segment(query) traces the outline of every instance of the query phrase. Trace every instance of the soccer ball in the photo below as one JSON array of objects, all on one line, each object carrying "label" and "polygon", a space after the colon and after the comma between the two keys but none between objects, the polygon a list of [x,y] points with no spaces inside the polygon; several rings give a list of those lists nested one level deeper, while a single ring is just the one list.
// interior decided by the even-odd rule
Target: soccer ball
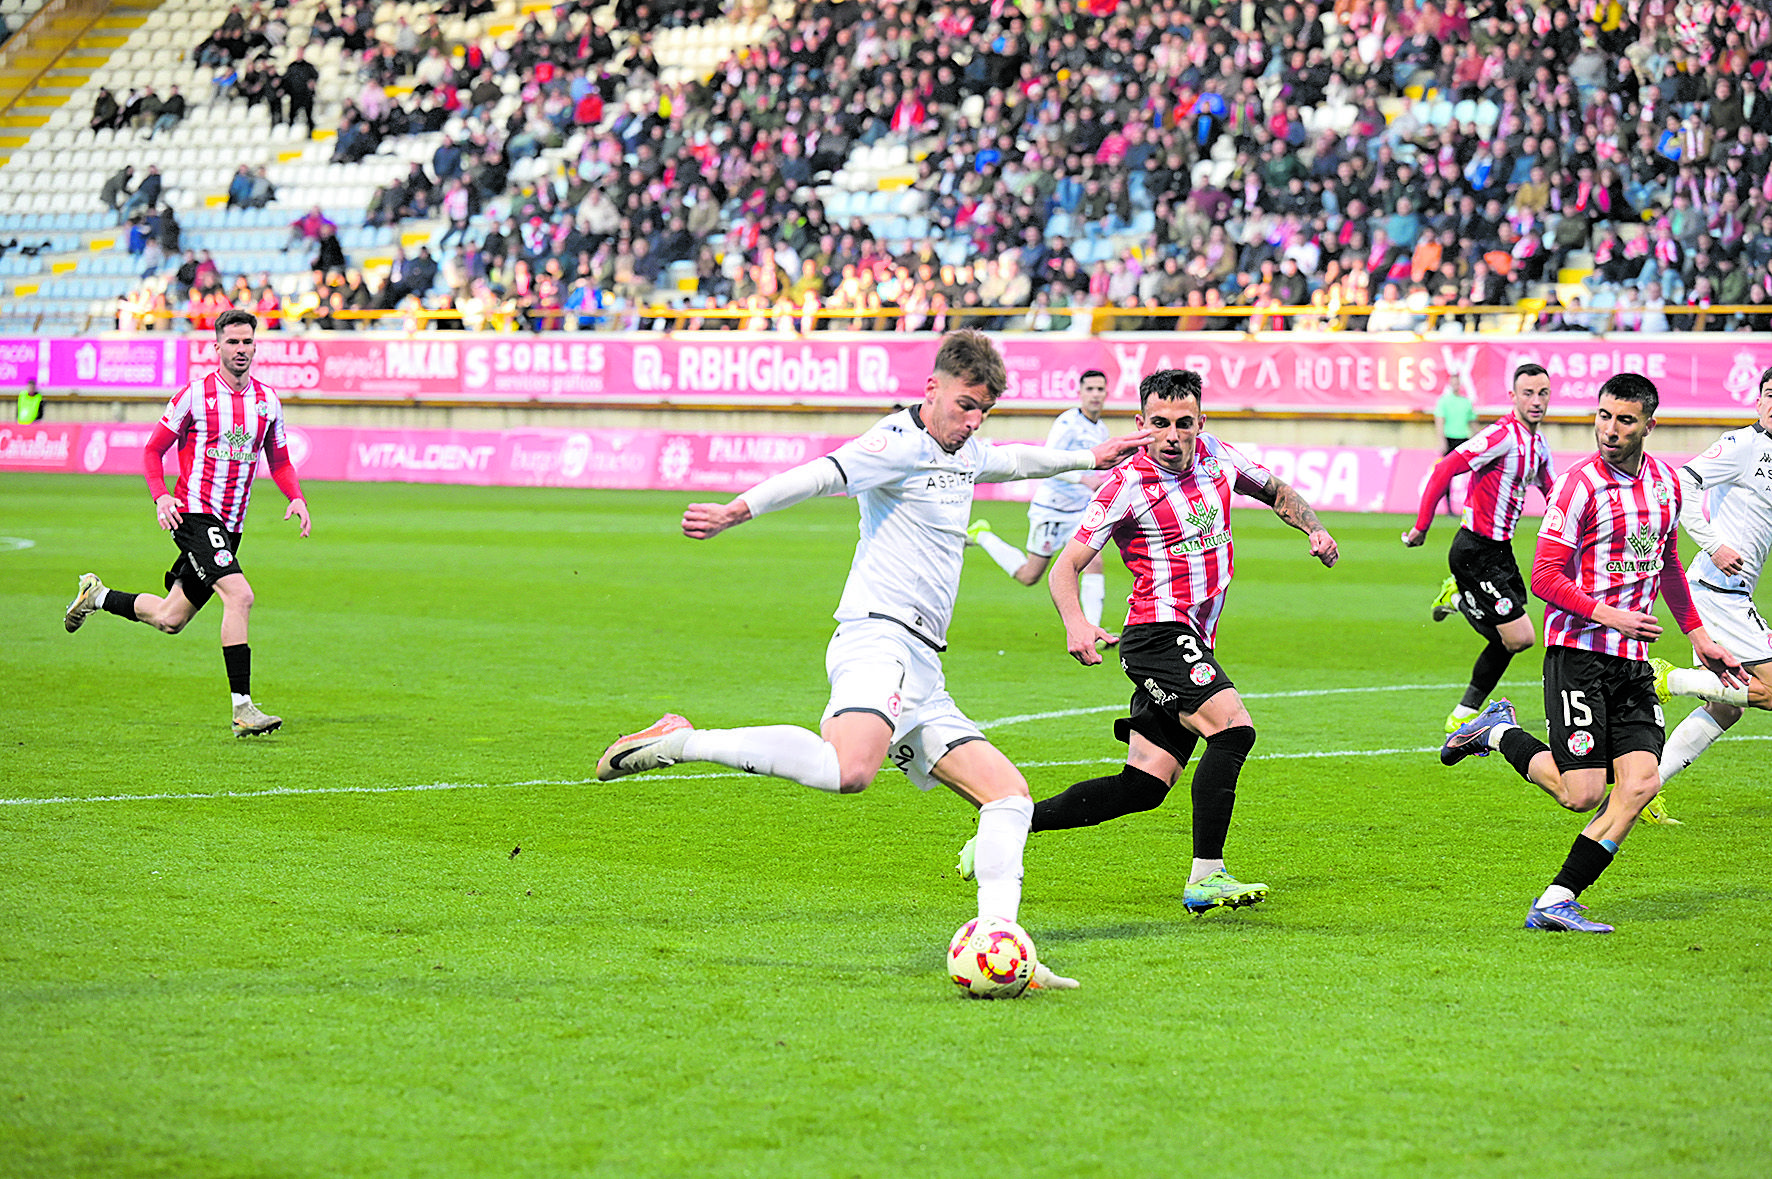
[{"label": "soccer ball", "polygon": [[1031,983],[1036,966],[1036,953],[1030,936],[1016,923],[995,917],[981,917],[966,923],[955,934],[949,946],[949,970],[954,983],[969,997],[988,999],[1005,999],[1019,997]]}]

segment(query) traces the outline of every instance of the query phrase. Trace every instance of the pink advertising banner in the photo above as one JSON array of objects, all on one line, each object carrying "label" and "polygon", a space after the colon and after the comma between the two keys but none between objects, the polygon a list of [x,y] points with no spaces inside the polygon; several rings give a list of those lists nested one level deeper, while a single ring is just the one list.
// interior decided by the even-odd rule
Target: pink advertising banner
[{"label": "pink advertising banner", "polygon": [[[291,455],[303,479],[675,491],[725,497],[837,448],[844,436],[594,429],[525,429],[477,431],[333,427],[290,427]],[[1437,454],[1428,450],[1235,443],[1231,442],[1300,491],[1318,510],[1413,513]],[[87,423],[0,427],[0,471],[42,471],[139,475],[152,424]],[[1035,483],[978,484],[978,499],[1027,501]],[[1588,456],[1557,454],[1558,471]],[[1533,491],[1527,511],[1540,512],[1543,500]],[[167,455],[166,470],[176,474],[176,452]],[[1463,479],[1455,483],[1455,500],[1462,494]]]},{"label": "pink advertising banner", "polygon": [[[1527,361],[1543,364],[1553,377],[1553,413],[1584,413],[1601,381],[1618,372],[1643,372],[1661,387],[1664,416],[1737,416],[1751,405],[1759,374],[1772,365],[1772,337],[1743,334],[1440,336],[1417,339],[1360,336],[1120,333],[1104,335],[999,335],[1009,377],[1003,404],[1055,410],[1072,402],[1081,373],[1096,368],[1108,375],[1110,406],[1130,407],[1141,377],[1162,368],[1191,368],[1205,377],[1208,410],[1393,412],[1429,410],[1455,368],[1471,370],[1483,409],[1499,409],[1514,366]],[[254,372],[284,396],[384,400],[477,400],[770,407],[794,404],[883,408],[919,398],[939,343],[936,337],[889,333],[823,333],[808,337],[741,333],[496,335],[341,333],[305,336],[262,335]],[[46,390],[166,392],[215,366],[214,341],[201,336],[118,335],[75,339],[0,339],[0,387],[16,388],[33,379]]]}]

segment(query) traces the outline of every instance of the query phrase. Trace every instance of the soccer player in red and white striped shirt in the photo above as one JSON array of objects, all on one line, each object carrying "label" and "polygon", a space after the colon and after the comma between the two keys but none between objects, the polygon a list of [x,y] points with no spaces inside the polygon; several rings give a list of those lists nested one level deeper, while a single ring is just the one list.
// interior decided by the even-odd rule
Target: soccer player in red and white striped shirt
[{"label": "soccer player in red and white striped shirt", "polygon": [[[1658,761],[1664,743],[1664,719],[1646,649],[1662,630],[1652,610],[1659,590],[1699,659],[1727,683],[1744,684],[1741,664],[1707,635],[1691,599],[1679,557],[1677,527],[1683,497],[1675,468],[1643,452],[1659,401],[1655,384],[1639,374],[1619,374],[1601,385],[1596,414],[1597,452],[1556,481],[1540,532],[1532,577],[1532,591],[1546,601],[1544,697],[1551,742],[1548,746],[1518,726],[1510,702],[1498,700],[1448,738],[1440,756],[1446,765],[1499,749],[1518,772],[1573,812],[1599,811],[1578,836],[1558,875],[1529,910],[1525,928],[1606,933],[1613,927],[1586,918],[1576,898],[1604,872],[1636,819],[1659,789]],[[1616,783],[1607,797],[1609,769]]]},{"label": "soccer player in red and white striped shirt", "polygon": [[1548,495],[1554,476],[1549,449],[1539,430],[1550,400],[1550,379],[1542,365],[1523,364],[1514,371],[1511,392],[1514,410],[1448,453],[1435,467],[1422,494],[1415,524],[1401,536],[1406,547],[1421,546],[1433,519],[1435,508],[1457,474],[1474,471],[1461,524],[1447,555],[1451,572],[1433,609],[1436,622],[1456,609],[1487,642],[1474,663],[1468,688],[1445,722],[1448,733],[1479,713],[1515,655],[1531,647],[1536,639],[1527,611],[1526,589],[1511,547],[1515,527],[1525,507],[1527,488],[1535,486]]},{"label": "soccer player in red and white striped shirt", "polygon": [[1117,775],[1080,782],[1036,805],[1032,831],[1088,826],[1161,804],[1201,738],[1206,746],[1192,780],[1194,858],[1183,902],[1191,912],[1253,904],[1266,898],[1268,886],[1238,882],[1225,868],[1224,851],[1240,770],[1256,738],[1251,717],[1214,653],[1216,630],[1234,568],[1230,513],[1234,491],[1268,503],[1280,518],[1309,536],[1309,553],[1328,567],[1337,562],[1338,546],[1297,491],[1204,429],[1201,378],[1192,371],[1162,370],[1141,381],[1138,426],[1154,435],[1143,451],[1114,469],[1085,511],[1081,526],[1054,563],[1047,582],[1066,629],[1067,649],[1084,666],[1103,662],[1096,645],[1112,637],[1086,617],[1080,598],[1080,576],[1111,537],[1135,579],[1119,650],[1122,667],[1134,685],[1129,718],[1116,722],[1116,736],[1130,746],[1125,766]]},{"label": "soccer player in red and white striped shirt", "polygon": [[[256,349],[256,319],[249,311],[226,311],[216,319],[218,371],[192,380],[172,398],[144,451],[144,471],[160,526],[172,533],[180,555],[166,575],[166,597],[109,590],[95,574],[84,574],[64,618],[67,631],[75,631],[97,609],[146,623],[168,634],[177,634],[213,595],[222,598],[221,645],[233,703],[233,730],[239,737],[271,732],[281,725],[281,718],[263,713],[251,700],[248,622],[254,595],[237,557],[257,464],[262,453],[278,486],[291,501],[283,519],[298,517],[302,538],[310,534],[310,517],[287,447],[283,412],[275,392],[249,374]],[[164,455],[176,445],[179,453],[179,478],[171,494],[165,489]]]}]

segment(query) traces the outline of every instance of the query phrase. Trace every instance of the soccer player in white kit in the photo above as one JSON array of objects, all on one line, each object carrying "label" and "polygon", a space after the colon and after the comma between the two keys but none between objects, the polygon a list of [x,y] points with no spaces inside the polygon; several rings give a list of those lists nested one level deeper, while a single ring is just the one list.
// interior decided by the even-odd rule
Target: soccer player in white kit
[{"label": "soccer player in white kit", "polygon": [[[310,534],[310,515],[289,453],[282,407],[274,391],[249,374],[256,351],[256,316],[233,308],[216,318],[218,371],[192,380],[172,398],[144,450],[144,472],[160,527],[171,533],[180,554],[165,577],[166,596],[109,590],[95,573],[83,574],[63,620],[68,633],[78,630],[90,614],[102,610],[176,635],[213,596],[222,598],[221,645],[232,702],[232,725],[235,736],[257,736],[277,730],[283,721],[260,710],[250,696],[251,656],[247,630],[254,596],[238,557],[255,471],[262,454],[275,483],[290,501],[283,518],[298,517],[301,538]],[[173,493],[165,489],[163,456],[176,445],[181,470]]]},{"label": "soccer player in white kit", "polygon": [[[1772,371],[1769,367],[1760,378],[1755,423],[1727,434],[1678,470],[1684,496],[1680,524],[1703,551],[1695,558],[1686,574],[1694,605],[1709,635],[1741,662],[1751,679],[1746,689],[1726,686],[1706,669],[1677,669],[1653,659],[1663,703],[1673,695],[1694,695],[1708,702],[1688,715],[1669,735],[1658,766],[1663,787],[1740,719],[1743,705],[1772,709],[1772,629],[1755,607],[1754,594],[1772,542]],[[1657,821],[1674,822],[1663,810]]]},{"label": "soccer player in white kit", "polygon": [[[765,481],[726,504],[690,504],[683,517],[683,531],[702,540],[752,518],[820,495],[842,493],[860,499],[860,539],[835,617],[839,623],[825,658],[831,693],[817,733],[791,725],[697,731],[686,719],[672,714],[610,745],[597,764],[600,781],[686,761],[707,761],[752,773],[776,776],[830,793],[856,793],[870,785],[887,755],[921,790],[944,784],[979,807],[976,874],[979,916],[1016,920],[1021,896],[1022,858],[1034,806],[1024,777],[960,710],[947,691],[941,661],[959,583],[974,483],[1048,477],[1062,471],[1109,467],[1149,439],[1145,433],[1106,441],[1089,451],[1063,451],[1027,445],[991,445],[973,437],[1006,385],[1005,366],[993,343],[976,331],[960,330],[944,337],[919,407],[898,411],[828,455]],[[1040,964],[1033,985],[1050,989],[1075,987]]]},{"label": "soccer player in white kit", "polygon": [[[1066,472],[1041,482],[1028,509],[1029,528],[1026,554],[994,534],[987,519],[974,520],[968,529],[969,539],[983,549],[1004,572],[1025,586],[1038,584],[1052,558],[1074,534],[1102,476],[1082,472]],[[1102,370],[1090,369],[1079,375],[1078,405],[1060,415],[1049,430],[1046,446],[1057,449],[1089,450],[1107,440],[1108,428],[1101,419],[1107,393],[1107,376]],[[1105,576],[1100,554],[1081,575],[1082,607],[1090,624],[1100,624],[1105,600]]]}]

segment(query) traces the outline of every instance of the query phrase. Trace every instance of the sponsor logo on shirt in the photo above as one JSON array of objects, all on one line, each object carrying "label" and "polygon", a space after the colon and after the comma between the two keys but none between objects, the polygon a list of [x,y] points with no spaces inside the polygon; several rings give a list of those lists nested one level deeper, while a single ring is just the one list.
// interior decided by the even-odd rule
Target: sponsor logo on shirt
[{"label": "sponsor logo on shirt", "polygon": [[1184,518],[1186,522],[1203,532],[1210,530],[1218,517],[1219,512],[1217,507],[1208,505],[1199,501],[1190,501],[1190,511]]},{"label": "sponsor logo on shirt", "polygon": [[251,445],[252,437],[243,426],[236,425],[225,433],[218,443],[207,448],[204,452],[205,456],[213,459],[240,462],[251,461],[254,457]]},{"label": "sponsor logo on shirt", "polygon": [[1646,520],[1635,533],[1630,534],[1627,538],[1627,542],[1630,548],[1640,556],[1646,556],[1653,552],[1657,546],[1658,537],[1654,533]]},{"label": "sponsor logo on shirt", "polygon": [[1217,532],[1183,539],[1169,546],[1168,553],[1179,556],[1198,553],[1228,544],[1231,539],[1231,531],[1227,528]]}]

